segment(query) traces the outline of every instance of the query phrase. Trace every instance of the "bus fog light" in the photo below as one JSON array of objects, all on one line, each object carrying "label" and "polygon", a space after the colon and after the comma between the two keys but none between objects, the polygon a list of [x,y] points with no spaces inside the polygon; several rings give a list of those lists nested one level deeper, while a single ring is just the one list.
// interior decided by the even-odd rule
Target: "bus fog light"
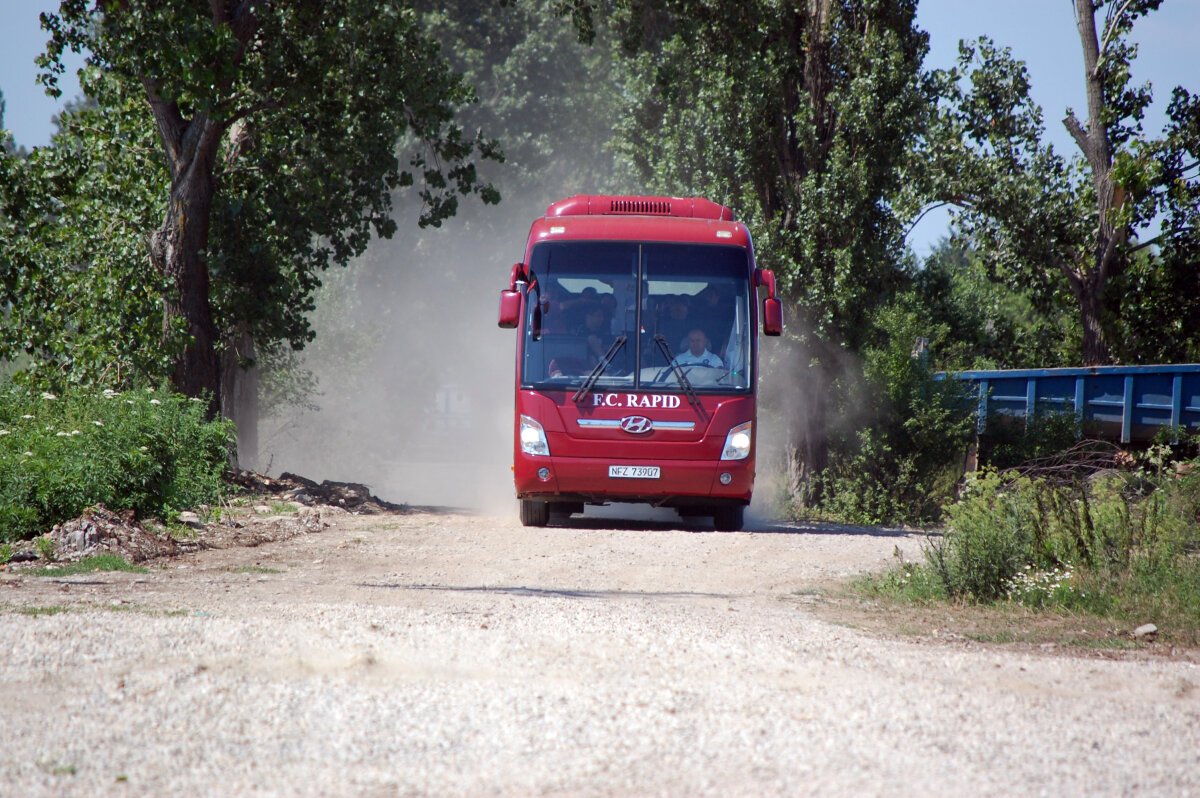
[{"label": "bus fog light", "polygon": [[544,482],[549,480],[550,476],[550,471],[547,467],[542,467],[537,471],[537,476],[540,480]]},{"label": "bus fog light", "polygon": [[727,472],[720,474],[719,480],[722,485],[729,485],[732,481],[732,475]]},{"label": "bus fog light", "polygon": [[731,429],[727,436],[721,456],[721,460],[739,460],[747,458],[750,453],[752,433],[752,422],[746,422]]}]

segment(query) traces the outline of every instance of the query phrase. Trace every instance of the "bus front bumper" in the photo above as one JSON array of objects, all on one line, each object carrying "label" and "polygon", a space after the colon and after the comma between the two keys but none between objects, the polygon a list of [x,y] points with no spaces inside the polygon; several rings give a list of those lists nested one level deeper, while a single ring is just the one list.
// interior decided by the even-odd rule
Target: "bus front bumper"
[{"label": "bus front bumper", "polygon": [[[753,459],[721,461],[657,460],[638,458],[620,459],[577,457],[535,457],[520,454],[514,466],[517,497],[526,500],[602,503],[607,502],[633,502],[672,507],[723,504],[745,504],[750,501],[754,478]],[[648,468],[658,468],[657,477],[639,478],[610,476],[610,466],[633,466],[642,474]]]}]

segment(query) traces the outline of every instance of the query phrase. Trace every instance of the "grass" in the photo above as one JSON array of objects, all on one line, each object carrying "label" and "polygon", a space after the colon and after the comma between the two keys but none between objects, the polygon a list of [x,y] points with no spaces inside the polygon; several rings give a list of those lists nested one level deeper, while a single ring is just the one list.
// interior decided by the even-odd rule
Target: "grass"
[{"label": "grass", "polygon": [[[982,603],[907,594],[887,584],[886,573],[860,577],[848,584],[844,590],[815,605],[815,611],[826,619],[841,625],[879,634],[949,642],[955,641],[1025,649],[1059,649],[1101,655],[1153,650],[1157,643],[1132,639],[1130,633],[1137,624],[1120,617],[1054,607],[1037,609],[1009,601]],[[1185,647],[1195,646],[1189,637],[1158,623],[1164,631],[1158,641]]]},{"label": "grass", "polygon": [[44,607],[21,607],[16,610],[19,614],[34,616],[51,616],[70,611],[69,608],[59,605],[52,605]]},{"label": "grass", "polygon": [[[1100,635],[1052,635],[1053,641],[1066,645],[1114,649],[1133,644],[1123,635],[1146,622],[1158,626],[1160,642],[1200,648],[1200,460],[1173,459],[1166,447],[1153,447],[1140,460],[1123,452],[1088,470],[1076,462],[1044,464],[1024,472],[982,473],[968,480],[963,497],[947,510],[948,524],[944,535],[927,538],[922,562],[899,561],[885,573],[860,580],[854,587],[860,596],[918,606],[969,606],[996,613],[1008,608],[1033,613],[1025,618],[1053,627],[1058,619],[1091,618],[1113,631]],[[980,632],[980,641],[1022,641],[1021,630],[1001,626]]]},{"label": "grass", "polygon": [[117,571],[121,572],[148,573],[147,568],[129,563],[124,558],[114,554],[99,554],[83,558],[79,561],[30,570],[23,573],[32,576],[60,576],[99,572],[110,572]]},{"label": "grass", "polygon": [[254,565],[252,566],[241,566],[228,569],[231,573],[277,574],[282,573],[282,570],[266,567]]}]

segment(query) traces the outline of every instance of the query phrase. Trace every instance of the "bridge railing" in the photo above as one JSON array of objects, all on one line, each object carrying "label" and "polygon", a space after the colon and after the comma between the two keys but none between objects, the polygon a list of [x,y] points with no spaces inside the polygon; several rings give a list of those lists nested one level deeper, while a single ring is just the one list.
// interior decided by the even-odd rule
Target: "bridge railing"
[{"label": "bridge railing", "polygon": [[1150,441],[1162,427],[1181,428],[1193,433],[1200,431],[1200,364],[1162,365],[971,371],[952,373],[947,376],[975,384],[977,398],[977,431],[981,436],[988,432],[989,418],[1032,419],[1043,413],[1072,413],[1087,435],[1125,443]]}]

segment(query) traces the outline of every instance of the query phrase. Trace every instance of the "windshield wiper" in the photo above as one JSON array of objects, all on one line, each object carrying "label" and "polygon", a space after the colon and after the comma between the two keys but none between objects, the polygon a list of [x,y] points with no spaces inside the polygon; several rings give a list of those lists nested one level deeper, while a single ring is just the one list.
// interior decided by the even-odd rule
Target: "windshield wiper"
[{"label": "windshield wiper", "polygon": [[692,385],[683,370],[672,355],[669,348],[666,337],[659,332],[653,339],[662,354],[667,361],[669,367],[675,375],[680,386],[688,397],[689,403],[695,406],[701,405],[699,399]]},{"label": "windshield wiper", "polygon": [[573,395],[572,400],[577,403],[585,399],[595,384],[619,351],[624,345],[627,339],[626,335],[622,334],[615,338],[605,355],[589,374],[577,392]]}]

